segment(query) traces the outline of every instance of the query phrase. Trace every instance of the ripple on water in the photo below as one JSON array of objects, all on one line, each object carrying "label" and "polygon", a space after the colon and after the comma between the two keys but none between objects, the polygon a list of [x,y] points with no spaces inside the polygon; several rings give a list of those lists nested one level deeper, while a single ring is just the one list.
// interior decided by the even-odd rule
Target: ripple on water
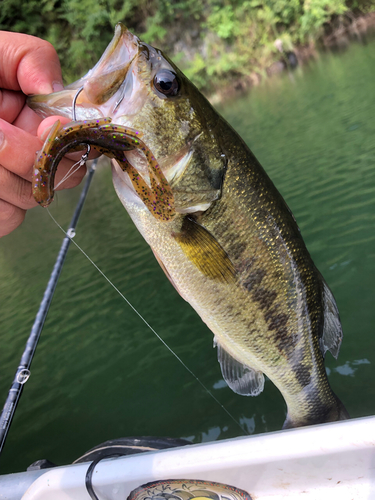
[{"label": "ripple on water", "polygon": [[[326,363],[331,385],[353,416],[375,414],[375,385],[371,365],[375,362],[374,309],[375,255],[374,247],[375,203],[375,107],[373,85],[375,78],[374,41],[363,47],[355,45],[339,57],[326,55],[289,77],[274,79],[224,108],[224,115],[250,146],[293,211],[312,257],[335,294],[343,323],[344,339],[338,361],[327,355]],[[121,436],[148,435],[190,436],[195,442],[239,436],[238,427],[160,343],[78,250],[71,247],[32,366],[32,376],[27,384],[5,450],[3,473],[22,470],[38,458],[45,457],[59,464],[68,463],[98,443]],[[212,344],[212,335],[196,314],[175,292],[115,196],[109,171],[101,167],[97,171],[74,238],[96,263],[203,382],[252,434],[280,429],[285,415],[285,404],[277,389],[268,381],[264,392],[256,398],[242,398],[220,383],[220,370]],[[0,354],[0,393],[5,396],[53,265],[62,237],[45,210],[37,209],[29,212],[25,224],[7,238],[0,240],[1,345]],[[58,195],[51,210],[63,226],[67,227],[78,196],[78,191],[70,190]]]}]

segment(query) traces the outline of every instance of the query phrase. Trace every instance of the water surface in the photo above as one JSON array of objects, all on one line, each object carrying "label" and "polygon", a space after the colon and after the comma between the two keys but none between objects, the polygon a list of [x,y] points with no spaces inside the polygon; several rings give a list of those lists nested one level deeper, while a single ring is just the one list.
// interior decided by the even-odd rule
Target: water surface
[{"label": "water surface", "polygon": [[[247,96],[230,102],[221,111],[249,145],[265,168],[293,211],[312,257],[334,293],[342,318],[344,341],[337,362],[327,353],[326,364],[331,384],[353,417],[375,414],[375,340],[374,331],[375,235],[375,46],[374,42],[364,46],[353,44],[344,54],[323,56],[290,75],[270,79]],[[81,253],[72,245],[58,286],[32,366],[32,375],[27,383],[8,438],[1,463],[3,473],[23,470],[36,459],[46,458],[58,464],[69,463],[98,443],[123,436],[160,436],[185,437],[196,443],[242,435],[239,427],[211,398],[145,326]],[[212,344],[212,334],[188,304],[181,299],[164,275],[114,193],[109,167],[97,170],[77,231],[76,241],[90,256],[217,398],[251,434],[281,429],[285,416],[284,401],[277,389],[267,380],[263,394],[255,398],[236,396],[223,382]],[[29,212],[24,224],[12,234],[0,240],[0,400],[4,401],[40,302],[63,236],[46,211],[38,208]],[[50,211],[66,228],[79,195],[79,189],[59,194]]]}]

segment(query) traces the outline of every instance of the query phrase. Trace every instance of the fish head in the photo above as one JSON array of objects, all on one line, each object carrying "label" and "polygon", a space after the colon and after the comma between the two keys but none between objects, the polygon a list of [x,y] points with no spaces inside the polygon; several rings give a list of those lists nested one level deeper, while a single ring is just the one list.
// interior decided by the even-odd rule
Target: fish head
[{"label": "fish head", "polygon": [[[145,143],[155,156],[173,192],[176,212],[187,213],[206,210],[220,196],[226,161],[220,142],[219,117],[205,98],[168,57],[159,50],[143,42],[120,23],[116,26],[114,37],[98,62],[85,76],[56,93],[28,97],[28,105],[42,117],[59,115],[80,120],[87,120],[110,117],[113,123],[139,130]],[[127,158],[141,174],[147,177],[147,164],[140,150],[126,152]],[[127,176],[118,169],[114,175]]]}]

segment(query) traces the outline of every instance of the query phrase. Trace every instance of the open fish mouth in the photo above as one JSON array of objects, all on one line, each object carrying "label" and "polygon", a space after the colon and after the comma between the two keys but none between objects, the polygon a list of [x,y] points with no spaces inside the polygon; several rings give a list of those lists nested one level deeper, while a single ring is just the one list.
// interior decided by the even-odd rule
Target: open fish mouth
[{"label": "open fish mouth", "polygon": [[[72,122],[62,127],[59,122],[55,124],[36,159],[33,180],[33,196],[40,205],[48,206],[54,197],[54,181],[56,169],[62,157],[69,151],[79,151],[92,144],[101,153],[115,160],[130,179],[129,186],[143,202],[154,217],[159,220],[167,221],[175,216],[174,198],[171,187],[151,150],[141,139],[142,133],[138,130],[128,127],[128,120],[124,113],[128,115],[136,114],[139,104],[144,96],[137,75],[137,65],[139,52],[144,48],[138,38],[127,30],[122,24],[118,23],[112,40],[98,62],[84,77],[69,85],[62,91],[46,95],[35,95],[28,98],[28,106],[43,117],[58,115],[71,118]],[[133,166],[132,158],[137,160]]]},{"label": "open fish mouth", "polygon": [[[144,43],[126,29],[122,24],[118,23],[112,40],[96,65],[83,77],[59,91],[51,94],[30,96],[27,102],[30,108],[43,117],[58,115],[74,120],[68,126],[54,129],[48,140],[54,143],[53,150],[57,156],[62,152],[83,150],[86,144],[91,144],[104,154],[116,160],[125,173],[124,178],[127,184],[139,197],[153,214],[168,220],[177,211],[182,213],[199,210],[206,210],[212,201],[194,203],[193,207],[180,207],[179,203],[175,204],[172,192],[189,166],[195,151],[195,146],[201,135],[201,130],[190,137],[187,143],[180,144],[171,151],[163,151],[157,155],[159,172],[155,178],[155,165],[145,156],[146,152],[156,148],[153,134],[148,133],[147,119],[142,123],[134,125],[141,109],[149,102],[152,110],[156,105],[155,100],[163,101],[163,97],[157,96],[152,82],[162,59],[160,52]],[[34,183],[34,195],[39,204],[46,206],[52,201],[54,192],[54,175],[58,162],[51,159],[46,160],[48,145],[46,142],[35,168]],[[111,149],[111,137],[106,131],[115,124],[122,129],[125,138],[128,129],[136,129],[144,134],[145,143],[142,148],[130,146],[126,137],[121,155],[117,149],[115,155]],[[92,122],[90,126],[82,125],[87,134],[86,142],[81,132],[77,135],[76,121],[85,122]],[[106,129],[98,127],[94,120],[111,120]],[[140,179],[139,184],[135,184],[135,174],[132,169],[136,170]],[[106,133],[106,145],[103,137],[97,143],[98,135]],[[72,135],[66,135],[67,127],[74,129]],[[166,67],[164,63],[160,66],[162,75]],[[158,192],[162,184],[165,192]],[[62,141],[61,145],[56,144],[58,140]],[[159,144],[167,142],[158,140]],[[79,136],[81,143],[77,143]]]},{"label": "open fish mouth", "polygon": [[113,117],[123,99],[131,101],[134,88],[134,81],[132,73],[132,66],[139,50],[139,40],[120,23],[116,25],[114,37],[98,62],[84,77],[67,86],[61,91],[46,95],[40,95],[30,96],[27,100],[27,104],[42,117],[57,115],[73,118],[73,105],[76,95],[75,108],[75,115],[77,120],[88,120],[96,118]]}]

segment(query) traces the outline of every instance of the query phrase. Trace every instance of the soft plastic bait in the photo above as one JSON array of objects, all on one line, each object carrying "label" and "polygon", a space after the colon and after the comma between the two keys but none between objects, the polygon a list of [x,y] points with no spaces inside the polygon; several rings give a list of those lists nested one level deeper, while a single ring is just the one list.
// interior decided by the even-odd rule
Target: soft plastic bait
[{"label": "soft plastic bait", "polygon": [[[45,208],[52,202],[54,195],[54,180],[58,164],[66,153],[74,151],[79,151],[90,145],[95,146],[98,151],[107,156],[116,160],[122,169],[128,173],[134,188],[138,195],[156,219],[167,221],[171,219],[175,214],[173,193],[160,167],[151,151],[139,137],[139,132],[119,125],[112,124],[110,118],[73,122],[61,127],[61,123],[58,120],[51,130],[43,146],[42,150],[38,153],[35,165],[32,184],[34,199]],[[125,156],[125,152],[135,149],[141,150],[147,159],[150,182],[150,187],[134,166],[129,163]]]}]

